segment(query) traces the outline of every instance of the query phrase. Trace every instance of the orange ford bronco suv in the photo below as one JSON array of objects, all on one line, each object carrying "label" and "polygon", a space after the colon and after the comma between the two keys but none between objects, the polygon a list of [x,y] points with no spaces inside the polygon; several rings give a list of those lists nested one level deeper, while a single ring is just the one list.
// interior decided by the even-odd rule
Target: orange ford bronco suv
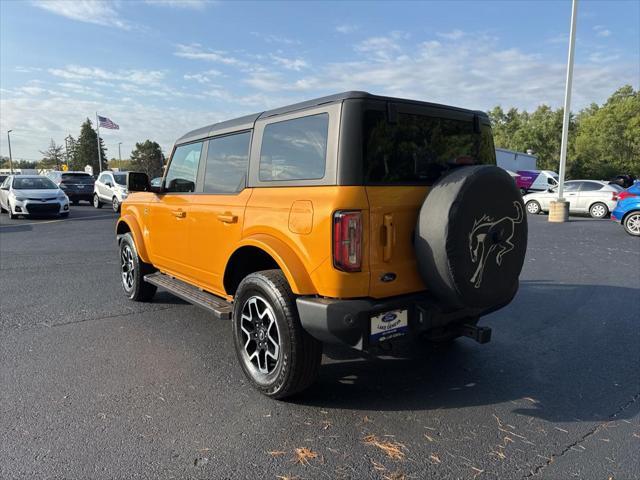
[{"label": "orange ford bronco suv", "polygon": [[335,343],[362,350],[406,333],[440,342],[464,335],[485,344],[490,338],[490,329],[477,326],[479,318],[508,304],[515,295],[526,249],[527,227],[521,196],[509,174],[496,166],[490,123],[485,113],[416,101],[376,96],[361,92],[347,92],[203,127],[177,140],[160,187],[151,187],[146,174],[128,173],[129,196],[123,203],[117,227],[123,289],[131,300],[150,301],[158,286],[231,322],[236,352],[244,373],[259,391],[274,398],[283,398],[309,387],[318,373],[323,343]]}]

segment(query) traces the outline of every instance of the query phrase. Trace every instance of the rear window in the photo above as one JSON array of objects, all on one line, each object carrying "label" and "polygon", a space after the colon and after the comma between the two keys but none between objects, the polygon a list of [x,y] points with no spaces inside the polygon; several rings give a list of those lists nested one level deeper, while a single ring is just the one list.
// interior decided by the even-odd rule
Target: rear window
[{"label": "rear window", "polygon": [[495,164],[495,152],[490,126],[480,123],[480,133],[474,132],[473,119],[461,120],[404,113],[397,114],[397,122],[391,123],[387,121],[386,115],[383,111],[367,110],[364,116],[363,134],[364,178],[366,184],[432,184],[446,172],[459,165],[478,164]]},{"label": "rear window", "polygon": [[303,180],[320,179],[324,177],[325,169],[328,133],[329,115],[324,113],[268,124],[264,130],[260,158],[259,177],[261,181]]},{"label": "rear window", "polygon": [[66,174],[62,174],[61,178],[61,182],[69,184],[91,184],[95,182],[92,176],[88,174],[74,173],[68,173]]}]

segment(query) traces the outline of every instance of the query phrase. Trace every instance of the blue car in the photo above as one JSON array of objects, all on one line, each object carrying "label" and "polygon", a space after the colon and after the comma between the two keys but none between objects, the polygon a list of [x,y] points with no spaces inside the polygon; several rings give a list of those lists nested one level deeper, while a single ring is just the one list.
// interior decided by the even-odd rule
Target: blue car
[{"label": "blue car", "polygon": [[636,182],[634,185],[623,191],[618,194],[618,201],[616,207],[611,213],[611,219],[622,224],[627,232],[633,236],[640,236],[640,182]]}]

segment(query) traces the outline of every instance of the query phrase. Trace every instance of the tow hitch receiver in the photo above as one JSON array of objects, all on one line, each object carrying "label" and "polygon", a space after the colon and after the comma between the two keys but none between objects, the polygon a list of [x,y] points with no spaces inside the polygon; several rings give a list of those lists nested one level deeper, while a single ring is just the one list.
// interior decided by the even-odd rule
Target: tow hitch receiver
[{"label": "tow hitch receiver", "polygon": [[459,328],[460,335],[465,336],[471,338],[481,344],[484,344],[489,342],[491,338],[491,328],[487,327],[481,327],[474,325],[466,324],[462,324]]}]

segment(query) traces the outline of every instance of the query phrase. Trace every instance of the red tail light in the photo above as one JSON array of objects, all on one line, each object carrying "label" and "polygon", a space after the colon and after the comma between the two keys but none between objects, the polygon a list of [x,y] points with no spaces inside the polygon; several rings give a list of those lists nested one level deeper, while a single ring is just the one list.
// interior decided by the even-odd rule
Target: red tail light
[{"label": "red tail light", "polygon": [[333,230],[333,246],[334,264],[335,268],[348,272],[353,272],[360,271],[362,266],[362,215],[360,211],[338,211],[334,213]]},{"label": "red tail light", "polygon": [[617,194],[617,197],[619,201],[626,199],[626,198],[637,197],[638,195],[633,193],[626,190]]},{"label": "red tail light", "polygon": [[612,192],[612,201],[617,201],[619,198],[617,192]]}]

